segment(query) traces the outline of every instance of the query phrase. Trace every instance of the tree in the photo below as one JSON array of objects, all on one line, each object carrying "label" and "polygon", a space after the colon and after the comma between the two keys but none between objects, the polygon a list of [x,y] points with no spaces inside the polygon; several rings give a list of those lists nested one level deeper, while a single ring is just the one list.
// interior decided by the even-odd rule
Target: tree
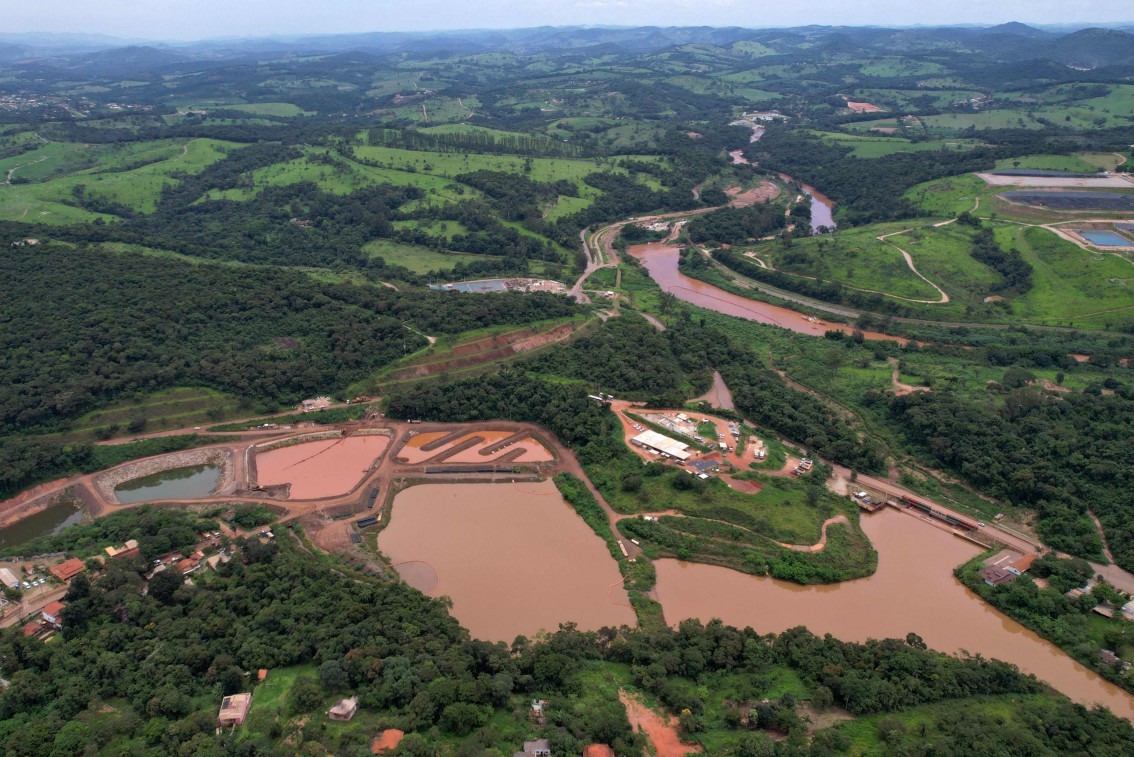
[{"label": "tree", "polygon": [[338,659],[327,661],[321,664],[318,669],[318,673],[319,679],[325,690],[331,693],[336,693],[342,691],[348,687],[349,683],[349,678]]},{"label": "tree", "polygon": [[323,698],[322,688],[314,677],[304,675],[298,677],[293,684],[288,697],[288,710],[292,715],[311,711],[318,707]]},{"label": "tree", "polygon": [[168,605],[173,603],[175,592],[184,584],[184,576],[174,567],[168,567],[167,569],[157,573],[150,579],[148,587],[148,594],[161,604]]},{"label": "tree", "polygon": [[439,725],[445,730],[458,735],[466,735],[487,722],[487,715],[482,708],[468,702],[458,702],[446,706],[442,712]]}]

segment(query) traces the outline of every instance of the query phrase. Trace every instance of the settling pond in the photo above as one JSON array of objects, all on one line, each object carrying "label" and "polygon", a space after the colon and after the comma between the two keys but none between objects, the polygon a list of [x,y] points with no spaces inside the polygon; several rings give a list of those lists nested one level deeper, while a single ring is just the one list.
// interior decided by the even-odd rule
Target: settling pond
[{"label": "settling pond", "polygon": [[870,638],[904,638],[909,631],[918,634],[933,649],[953,653],[964,651],[1009,662],[1045,681],[1080,704],[1103,704],[1122,717],[1134,719],[1134,698],[1069,657],[1052,644],[1004,616],[966,589],[952,574],[953,568],[978,554],[978,548],[906,514],[886,510],[862,519],[862,526],[880,555],[878,569],[874,576],[837,585],[808,587],[741,573],[719,567],[667,559],[657,561],[657,589],[668,623],[675,624],[686,618],[717,619],[739,627],[750,626],[760,633],[778,632],[801,625],[820,635],[829,633],[842,640],[862,642]]},{"label": "settling pond", "polygon": [[38,537],[57,533],[69,526],[82,522],[84,515],[82,511],[71,504],[61,503],[53,505],[42,511],[23,518],[10,526],[0,529],[0,548],[6,548],[20,545]]},{"label": "settling pond", "polygon": [[221,467],[213,465],[200,465],[173,469],[130,480],[115,487],[115,496],[123,505],[146,501],[164,499],[194,499],[208,497],[215,491],[222,471]]},{"label": "settling pond", "polygon": [[552,481],[505,484],[423,484],[410,487],[396,496],[387,528],[379,534],[378,545],[407,583],[434,596],[446,595],[453,600],[452,613],[476,638],[510,642],[518,635],[532,636],[542,630],[553,631],[563,622],[575,622],[581,630],[594,630],[605,626],[636,625],[636,617],[629,603],[618,568],[605,544],[563,499]]},{"label": "settling pond", "polygon": [[307,442],[281,447],[257,454],[256,459],[257,483],[263,485],[291,484],[289,499],[316,499],[346,494],[356,486],[389,444],[389,438],[381,435],[357,435],[347,437]]}]

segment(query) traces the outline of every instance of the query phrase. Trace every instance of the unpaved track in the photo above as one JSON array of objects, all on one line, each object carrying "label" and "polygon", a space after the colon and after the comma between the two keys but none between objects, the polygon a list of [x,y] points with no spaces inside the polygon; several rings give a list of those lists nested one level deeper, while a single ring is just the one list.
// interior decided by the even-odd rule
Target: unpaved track
[{"label": "unpaved track", "polygon": [[880,294],[884,294],[893,298],[911,302],[926,304],[947,304],[950,300],[949,296],[938,285],[931,281],[917,270],[909,252],[886,240],[890,237],[907,233],[913,229],[905,229],[905,230],[880,236],[876,238],[892,247],[901,253],[911,271],[937,291],[941,295],[939,300],[913,299],[883,292],[874,292]]}]

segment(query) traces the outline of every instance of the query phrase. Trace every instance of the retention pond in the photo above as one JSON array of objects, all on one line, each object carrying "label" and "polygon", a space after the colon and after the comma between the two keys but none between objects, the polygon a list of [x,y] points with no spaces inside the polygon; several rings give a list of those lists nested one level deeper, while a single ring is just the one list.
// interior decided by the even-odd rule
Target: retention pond
[{"label": "retention pond", "polygon": [[81,522],[84,516],[83,511],[68,503],[59,503],[24,518],[11,525],[0,530],[0,548],[6,548],[20,545],[38,537],[57,533],[69,526]]},{"label": "retention pond", "polygon": [[552,481],[499,484],[483,483],[423,484],[410,487],[396,495],[388,526],[379,536],[378,545],[407,583],[434,596],[446,595],[452,599],[454,616],[478,639],[510,642],[517,636],[557,630],[559,623],[574,622],[583,630],[637,623],[616,565],[605,544],[563,499]]},{"label": "retention pond", "polygon": [[380,435],[358,435],[349,437],[306,442],[277,448],[256,455],[257,484],[264,485],[290,484],[290,500],[326,498],[346,494],[356,486],[389,444],[388,437]]},{"label": "retention pond", "polygon": [[668,559],[657,561],[658,592],[668,622],[674,624],[686,618],[720,618],[733,626],[749,626],[762,633],[778,632],[801,625],[820,635],[828,633],[847,641],[864,641],[870,638],[904,638],[910,631],[919,635],[931,648],[951,653],[966,652],[1013,663],[1084,705],[1102,704],[1123,718],[1134,719],[1134,698],[1077,662],[1050,643],[995,610],[969,591],[952,574],[953,568],[977,555],[978,548],[906,514],[887,510],[863,519],[863,528],[879,552],[879,566],[874,576],[837,585],[807,587],[766,578],[751,576],[723,568]]},{"label": "retention pond", "polygon": [[213,493],[218,483],[222,470],[218,465],[199,465],[172,469],[130,480],[115,487],[115,495],[119,502],[125,504],[164,499],[194,499],[206,497]]}]

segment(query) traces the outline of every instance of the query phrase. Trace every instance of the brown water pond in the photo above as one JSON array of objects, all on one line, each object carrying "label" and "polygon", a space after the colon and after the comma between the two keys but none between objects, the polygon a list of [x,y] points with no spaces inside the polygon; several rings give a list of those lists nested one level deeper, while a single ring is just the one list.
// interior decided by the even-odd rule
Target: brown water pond
[{"label": "brown water pond", "polygon": [[[413,436],[406,443],[397,453],[397,460],[413,464],[418,464],[441,456],[445,462],[466,463],[490,462],[521,449],[525,452],[521,455],[516,457],[512,461],[529,462],[541,462],[553,459],[552,454],[542,445],[533,439],[527,438],[512,443],[504,448],[485,455],[482,451],[493,446],[506,439],[515,435],[515,431],[488,431],[482,430],[464,435],[432,450],[425,450],[421,448],[446,436],[448,432],[430,432]],[[446,454],[454,448],[465,444],[474,437],[483,440],[454,454]]]},{"label": "brown water pond", "polygon": [[542,630],[555,631],[560,623],[574,621],[582,630],[636,623],[616,564],[603,542],[563,499],[551,481],[508,484],[424,484],[410,487],[396,496],[388,527],[379,535],[378,546],[408,583],[435,596],[445,595],[453,599],[453,614],[476,638],[510,642],[518,635],[532,636]]},{"label": "brown water pond", "polygon": [[389,438],[379,435],[360,435],[349,437],[308,442],[275,449],[256,455],[257,482],[262,486],[291,483],[290,499],[294,500],[323,498],[346,494],[360,482],[368,469],[387,447]]},{"label": "brown water pond", "polygon": [[820,635],[828,633],[847,641],[863,641],[869,638],[904,638],[909,631],[920,635],[931,648],[952,653],[964,651],[1010,662],[1048,683],[1080,704],[1103,704],[1120,716],[1134,719],[1134,698],[1078,663],[1050,643],[1001,614],[970,592],[951,574],[954,567],[977,555],[978,548],[904,513],[886,510],[863,520],[863,528],[879,552],[879,567],[874,576],[837,585],[810,587],[744,574],[719,567],[668,560],[657,561],[657,587],[667,621],[672,624],[686,618],[720,618],[733,626],[749,626],[762,633],[778,632],[801,625]]}]

